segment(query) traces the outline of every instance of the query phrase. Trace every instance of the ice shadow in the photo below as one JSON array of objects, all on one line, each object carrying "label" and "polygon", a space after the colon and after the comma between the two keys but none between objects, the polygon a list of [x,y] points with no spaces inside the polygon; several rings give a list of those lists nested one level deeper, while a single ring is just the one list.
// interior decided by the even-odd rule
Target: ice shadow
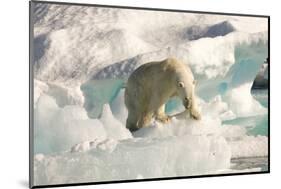
[{"label": "ice shadow", "polygon": [[184,38],[188,38],[190,40],[195,40],[206,37],[212,38],[220,36],[224,36],[234,31],[235,31],[235,29],[233,25],[229,22],[228,21],[224,21],[217,24],[210,26],[206,27],[197,25],[190,27],[189,26],[184,34]]},{"label": "ice shadow", "polygon": [[34,63],[35,63],[43,57],[47,48],[49,47],[49,41],[47,40],[47,36],[44,34],[42,34],[34,38]]}]

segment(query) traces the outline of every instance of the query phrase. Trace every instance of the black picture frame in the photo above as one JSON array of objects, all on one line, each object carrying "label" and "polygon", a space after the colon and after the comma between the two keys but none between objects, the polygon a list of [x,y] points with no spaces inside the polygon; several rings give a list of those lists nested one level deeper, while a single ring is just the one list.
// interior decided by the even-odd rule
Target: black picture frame
[{"label": "black picture frame", "polygon": [[[234,176],[245,175],[262,174],[266,174],[270,173],[270,109],[270,15],[249,14],[233,13],[215,12],[201,11],[183,10],[167,9],[159,8],[137,7],[114,5],[91,4],[81,3],[58,2],[54,1],[41,1],[33,0],[29,2],[29,188],[40,188],[63,187],[72,186],[95,185],[104,184],[123,183],[136,182],[157,181],[179,179],[202,178],[215,177]],[[33,145],[33,136],[34,132],[33,128],[34,124],[33,100],[34,86],[33,81],[34,77],[33,72],[33,41],[34,37],[33,30],[33,9],[35,3],[50,4],[62,5],[81,6],[94,7],[111,8],[122,9],[145,10],[151,11],[174,12],[190,13],[199,14],[222,15],[249,17],[253,17],[266,18],[268,22],[268,76],[269,74],[268,83],[268,170],[264,171],[251,172],[243,173],[234,173],[212,174],[204,175],[188,176],[176,177],[154,178],[146,179],[126,180],[122,180],[95,182],[63,184],[47,185],[33,185],[33,158],[34,152]]]}]

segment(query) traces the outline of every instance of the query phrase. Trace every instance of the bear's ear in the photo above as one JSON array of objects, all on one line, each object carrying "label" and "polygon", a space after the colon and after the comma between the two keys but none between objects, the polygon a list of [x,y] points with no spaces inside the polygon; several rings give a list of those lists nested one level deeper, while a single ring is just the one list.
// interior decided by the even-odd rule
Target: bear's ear
[{"label": "bear's ear", "polygon": [[184,87],[184,83],[182,82],[178,82],[178,86],[182,88]]},{"label": "bear's ear", "polygon": [[193,83],[195,86],[197,85],[198,81],[196,80],[194,80]]}]

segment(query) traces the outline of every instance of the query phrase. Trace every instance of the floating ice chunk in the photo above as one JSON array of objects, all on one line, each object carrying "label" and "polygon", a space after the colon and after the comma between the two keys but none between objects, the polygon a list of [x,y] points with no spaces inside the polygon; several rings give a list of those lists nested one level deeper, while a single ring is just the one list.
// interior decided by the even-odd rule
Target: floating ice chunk
[{"label": "floating ice chunk", "polygon": [[222,120],[225,120],[232,119],[236,118],[236,115],[230,110],[228,105],[227,103],[222,101],[222,99],[220,95],[217,95],[207,103],[203,101],[201,101],[202,111],[203,115],[213,117],[218,117]]},{"label": "floating ice chunk", "polygon": [[235,119],[237,116],[230,110],[229,110],[225,112],[221,114],[220,113],[220,117],[222,121]]},{"label": "floating ice chunk", "polygon": [[246,83],[228,91],[224,98],[225,101],[228,102],[230,110],[232,110],[237,116],[241,117],[245,117],[254,115],[265,114],[267,113],[267,109],[262,106],[259,102],[255,100],[251,94],[251,89],[252,83]]},{"label": "floating ice chunk", "polygon": [[215,96],[212,100],[211,99],[209,103],[205,103],[205,107],[202,109],[205,111],[203,111],[206,115],[210,115],[213,116],[214,114],[219,115],[219,114],[228,110],[228,106],[227,103],[223,102],[220,95],[217,95],[219,96]]},{"label": "floating ice chunk", "polygon": [[38,100],[37,107],[34,111],[34,126],[35,140],[34,145],[35,153],[50,153],[62,151],[70,149],[70,147],[78,143],[89,140],[100,139],[105,139],[107,136],[102,124],[99,120],[93,119],[89,119],[86,112],[83,108],[76,105],[70,105],[63,108],[58,107],[55,101],[52,97],[46,95],[42,95]]},{"label": "floating ice chunk", "polygon": [[107,137],[110,138],[114,139],[119,140],[125,139],[132,138],[132,136],[129,130],[119,121],[115,118],[111,111],[109,104],[105,104],[103,107],[103,110],[101,116],[99,120],[102,122],[105,129],[107,133]]},{"label": "floating ice chunk", "polygon": [[264,136],[244,136],[244,137],[238,140],[228,141],[228,142],[231,147],[232,158],[245,157],[264,157],[268,156],[268,137]]}]

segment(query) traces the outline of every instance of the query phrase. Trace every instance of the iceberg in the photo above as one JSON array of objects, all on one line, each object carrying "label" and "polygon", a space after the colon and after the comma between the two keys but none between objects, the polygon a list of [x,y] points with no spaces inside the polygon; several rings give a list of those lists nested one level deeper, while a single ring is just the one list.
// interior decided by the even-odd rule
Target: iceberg
[{"label": "iceberg", "polygon": [[100,139],[105,139],[107,136],[106,132],[100,120],[94,119],[89,119],[85,110],[85,109],[76,105],[69,105],[61,108],[57,105],[55,99],[47,95],[43,95],[38,99],[37,106],[34,111],[34,153],[42,153],[46,154],[64,151],[69,149],[73,145],[87,140]]}]

